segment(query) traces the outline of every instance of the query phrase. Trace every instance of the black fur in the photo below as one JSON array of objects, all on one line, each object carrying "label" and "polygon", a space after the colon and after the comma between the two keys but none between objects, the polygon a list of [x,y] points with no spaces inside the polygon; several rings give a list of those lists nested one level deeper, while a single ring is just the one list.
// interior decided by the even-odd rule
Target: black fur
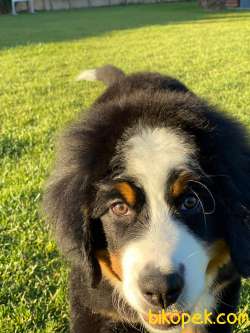
[{"label": "black fur", "polygon": [[[239,274],[246,277],[250,274],[250,150],[244,129],[236,122],[214,108],[188,90],[183,84],[172,78],[155,73],[141,73],[128,76],[122,76],[99,97],[88,112],[84,112],[80,120],[70,126],[59,141],[56,163],[44,195],[44,209],[54,231],[60,249],[71,265],[70,291],[71,297],[71,325],[73,333],[90,332],[133,332],[137,330],[126,324],[106,318],[104,312],[117,312],[111,301],[112,286],[102,277],[99,265],[94,254],[96,248],[108,247],[107,240],[107,230],[93,214],[99,183],[105,181],[110,181],[115,174],[119,174],[124,166],[116,151],[117,144],[126,131],[132,131],[135,124],[139,121],[144,126],[163,126],[173,129],[195,144],[197,148],[196,154],[202,169],[207,174],[217,203],[216,218],[210,231],[211,235],[200,235],[200,237],[208,237],[210,242],[216,239],[224,239],[230,248],[233,264],[233,284],[230,297],[226,295],[221,297],[234,308],[237,304],[239,289]],[[226,327],[224,333],[230,332],[230,327]],[[115,155],[114,164],[109,163]]]}]

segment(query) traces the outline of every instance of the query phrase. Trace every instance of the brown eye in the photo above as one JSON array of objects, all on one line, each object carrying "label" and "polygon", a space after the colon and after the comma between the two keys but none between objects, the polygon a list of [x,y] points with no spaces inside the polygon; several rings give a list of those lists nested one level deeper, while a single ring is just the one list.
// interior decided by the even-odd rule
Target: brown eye
[{"label": "brown eye", "polygon": [[190,210],[196,208],[197,204],[198,206],[198,201],[197,197],[193,196],[189,195],[191,196],[187,196],[183,201],[182,206],[181,205],[182,210]]},{"label": "brown eye", "polygon": [[112,212],[116,215],[119,216],[129,215],[130,210],[127,204],[123,202],[118,202],[120,203],[116,203],[112,206],[111,207]]}]

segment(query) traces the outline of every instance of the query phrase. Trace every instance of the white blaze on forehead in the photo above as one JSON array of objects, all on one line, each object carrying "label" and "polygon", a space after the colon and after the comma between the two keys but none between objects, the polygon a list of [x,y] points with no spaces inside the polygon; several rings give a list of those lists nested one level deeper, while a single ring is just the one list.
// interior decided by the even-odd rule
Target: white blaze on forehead
[{"label": "white blaze on forehead", "polygon": [[190,145],[184,141],[182,137],[174,132],[173,130],[164,128],[147,128],[142,130],[136,135],[127,140],[125,156],[126,154],[126,171],[128,175],[136,178],[144,188],[146,194],[150,196],[152,200],[151,205],[154,205],[154,199],[164,196],[165,192],[164,189],[168,175],[174,168],[179,168],[184,167],[190,161],[194,151]]},{"label": "white blaze on forehead", "polygon": [[[163,128],[147,128],[142,130],[127,141],[127,147],[128,167],[130,171],[138,173],[138,171],[142,173],[148,171],[147,167],[155,167],[150,171],[159,170],[163,165],[166,168],[173,168],[188,161],[188,159],[192,150],[191,146],[185,142],[181,136],[176,133],[171,129]],[[161,163],[161,165],[156,165],[155,162]]]}]

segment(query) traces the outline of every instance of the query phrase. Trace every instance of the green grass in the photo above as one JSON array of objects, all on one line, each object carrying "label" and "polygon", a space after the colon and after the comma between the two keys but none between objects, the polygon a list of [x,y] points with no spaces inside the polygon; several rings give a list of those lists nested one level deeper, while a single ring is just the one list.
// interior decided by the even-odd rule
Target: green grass
[{"label": "green grass", "polygon": [[[55,138],[62,128],[77,116],[78,112],[90,105],[98,94],[104,90],[101,83],[75,82],[74,78],[83,68],[91,68],[108,63],[113,63],[128,72],[143,70],[159,71],[173,75],[184,81],[191,89],[233,115],[250,128],[250,11],[228,11],[217,13],[202,12],[194,3],[182,3],[104,8],[73,11],[29,14],[1,16],[0,21],[0,191],[0,240],[0,284],[0,329],[1,333],[10,332],[66,332],[68,328],[68,315],[66,275],[66,267],[58,255],[55,245],[38,213],[42,186],[52,162]],[[241,308],[250,303],[250,284],[245,281],[242,296]],[[247,333],[249,328],[240,327],[234,331],[240,333]]]}]

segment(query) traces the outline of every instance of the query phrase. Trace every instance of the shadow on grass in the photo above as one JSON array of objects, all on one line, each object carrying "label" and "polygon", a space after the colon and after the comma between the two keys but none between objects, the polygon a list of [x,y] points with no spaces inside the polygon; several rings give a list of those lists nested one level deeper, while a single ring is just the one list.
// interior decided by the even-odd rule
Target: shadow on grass
[{"label": "shadow on grass", "polygon": [[[98,36],[116,30],[130,29],[156,25],[162,25],[175,24],[207,20],[213,21],[239,19],[239,13],[238,11],[207,12],[198,7],[195,2],[186,2],[184,3],[136,5],[96,8],[54,12],[38,12],[33,15],[26,13],[14,17],[10,15],[1,16],[0,23],[0,49],[13,47],[30,44],[56,42],[76,40],[88,37]],[[249,18],[250,12],[243,11],[240,15],[242,17]]]}]

